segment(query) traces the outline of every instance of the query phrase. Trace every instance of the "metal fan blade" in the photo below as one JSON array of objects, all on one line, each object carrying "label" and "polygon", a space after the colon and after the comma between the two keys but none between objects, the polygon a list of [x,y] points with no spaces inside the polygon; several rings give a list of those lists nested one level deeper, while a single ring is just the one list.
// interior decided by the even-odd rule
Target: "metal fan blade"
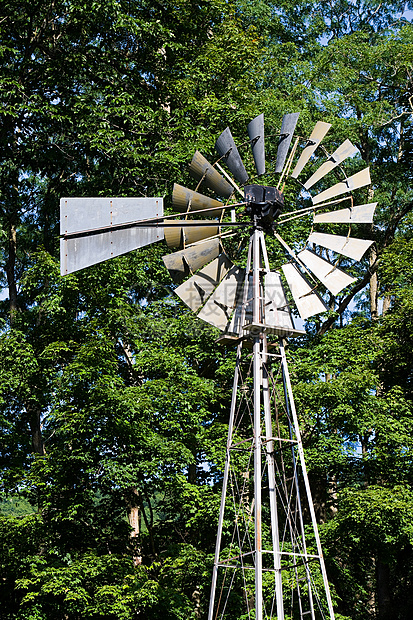
[{"label": "metal fan blade", "polygon": [[314,223],[357,223],[355,224],[364,223],[372,223],[375,209],[378,203],[371,203],[357,206],[318,214],[314,216]]},{"label": "metal fan blade", "polygon": [[248,134],[251,142],[251,146],[255,164],[257,175],[261,175],[265,173],[265,155],[264,132],[264,114],[260,114],[249,123],[248,128]]},{"label": "metal fan blade", "polygon": [[323,247],[329,249],[353,259],[359,261],[367,250],[374,242],[374,241],[321,233],[314,232],[309,235],[308,243],[314,243]]},{"label": "metal fan blade", "polygon": [[304,188],[308,190],[310,188],[333,169],[349,157],[354,155],[359,151],[347,138],[329,158],[326,162],[321,165],[318,169],[304,184]]},{"label": "metal fan blade", "polygon": [[178,287],[174,291],[182,300],[186,304],[195,312],[203,305],[211,294],[231,268],[233,264],[224,253],[222,254]]},{"label": "metal fan blade", "polygon": [[276,327],[290,331],[294,330],[294,325],[282,283],[281,277],[278,272],[268,272],[264,277],[264,300],[265,324],[269,326]]},{"label": "metal fan blade", "polygon": [[327,311],[327,308],[322,300],[317,293],[311,292],[312,288],[304,277],[293,264],[289,263],[282,266],[282,268],[301,318],[304,320],[316,314]]},{"label": "metal fan blade", "polygon": [[197,316],[207,322],[215,326],[224,332],[231,318],[231,315],[235,307],[241,302],[243,285],[245,274],[245,270],[234,265],[228,272],[214,292],[209,298]]},{"label": "metal fan blade", "polygon": [[186,212],[189,204],[189,211],[205,209],[209,211],[205,214],[211,217],[220,217],[222,213],[222,203],[209,197],[184,187],[174,182],[172,201],[175,211],[182,212]]},{"label": "metal fan blade", "polygon": [[318,204],[326,200],[328,200],[344,193],[349,192],[367,185],[371,184],[369,169],[368,167],[363,170],[346,179],[345,181],[338,183],[322,192],[314,197],[312,199],[313,204]]},{"label": "metal fan blade", "polygon": [[162,257],[163,261],[171,276],[174,282],[180,282],[188,275],[200,269],[209,262],[218,257],[220,250],[220,243],[219,239],[213,239],[184,249]]},{"label": "metal fan blade", "polygon": [[240,288],[238,296],[239,297],[239,301],[236,306],[230,323],[226,328],[226,332],[229,334],[241,335],[242,328],[247,324],[252,322],[253,314],[252,302],[253,294],[253,279],[251,274],[248,278],[248,287],[247,300],[244,317],[244,324],[241,324],[243,304],[245,280]]},{"label": "metal fan blade", "polygon": [[322,140],[324,138],[331,126],[331,124],[320,121],[316,123],[316,124],[310,136],[307,146],[303,150],[295,167],[291,175],[293,178],[297,178]]},{"label": "metal fan blade", "polygon": [[198,181],[202,179],[206,186],[213,190],[218,196],[222,196],[228,198],[233,194],[234,189],[208,161],[199,151],[196,151],[189,167],[190,174]]},{"label": "metal fan blade", "polygon": [[240,156],[229,128],[227,127],[218,138],[216,142],[215,147],[220,157],[225,159],[226,164],[233,175],[241,184],[245,183],[248,179],[248,175]]},{"label": "metal fan blade", "polygon": [[303,262],[306,266],[321,282],[333,295],[337,295],[342,290],[356,280],[343,271],[336,267],[313,252],[307,249],[305,249],[297,255],[298,259]]},{"label": "metal fan blade", "polygon": [[[163,217],[163,198],[75,198],[62,198],[60,202],[60,231],[62,235],[93,230],[106,227],[115,226],[143,219]],[[130,251],[150,244],[164,238],[163,226],[146,228],[140,227],[112,231],[108,230],[101,233],[60,240],[61,274],[65,275]]]},{"label": "metal fan blade", "polygon": [[[169,248],[181,247],[183,245],[187,245],[218,235],[220,231],[219,225],[213,226],[204,226],[209,221],[205,220],[191,220],[192,226],[182,227],[165,227],[164,232],[165,240]],[[216,224],[213,221],[211,223]]]},{"label": "metal fan blade", "polygon": [[280,139],[277,152],[277,156],[275,172],[278,173],[282,172],[282,171],[287,155],[291,142],[299,115],[299,113],[293,113],[284,115],[281,128],[280,135]]}]

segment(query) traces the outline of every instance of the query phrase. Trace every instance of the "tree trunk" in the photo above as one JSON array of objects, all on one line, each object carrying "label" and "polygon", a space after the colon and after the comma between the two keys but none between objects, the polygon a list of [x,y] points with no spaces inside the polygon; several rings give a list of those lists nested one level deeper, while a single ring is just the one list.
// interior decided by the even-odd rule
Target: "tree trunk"
[{"label": "tree trunk", "polygon": [[378,557],[376,564],[376,574],[378,613],[379,620],[390,620],[392,613],[391,597],[389,585],[390,575],[390,569],[389,565],[383,562]]},{"label": "tree trunk", "polygon": [[34,453],[41,456],[45,456],[45,449],[42,436],[41,425],[41,409],[28,404],[26,408],[28,414],[30,430],[31,432],[33,449]]},{"label": "tree trunk", "polygon": [[141,517],[139,491],[135,488],[131,488],[127,494],[126,500],[128,515],[128,521],[131,528],[130,536],[131,542],[131,546],[133,553],[133,560],[135,567],[142,563],[140,540],[141,526],[140,528]]},{"label": "tree trunk", "polygon": [[12,325],[13,323],[14,316],[18,308],[17,295],[17,284],[15,276],[16,251],[17,247],[17,239],[16,228],[14,224],[10,224],[8,235],[8,256],[6,264],[6,271],[9,294],[10,321]]}]

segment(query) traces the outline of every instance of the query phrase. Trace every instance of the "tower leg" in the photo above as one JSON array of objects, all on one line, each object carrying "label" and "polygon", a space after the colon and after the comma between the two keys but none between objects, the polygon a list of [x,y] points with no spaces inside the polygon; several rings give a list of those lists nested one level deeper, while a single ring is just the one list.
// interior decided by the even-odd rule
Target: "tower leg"
[{"label": "tower leg", "polygon": [[[252,319],[255,332],[245,331],[239,341],[231,404],[225,464],[209,608],[208,620],[222,620],[242,616],[259,620],[286,620],[335,620],[307,473],[301,436],[293,397],[283,339],[268,348],[265,323],[263,276],[269,269],[262,232],[255,229],[250,240],[240,325],[245,325],[246,308],[251,305],[248,295],[252,289]],[[311,543],[306,540],[306,531],[312,531]],[[227,530],[229,521],[233,523],[232,531]],[[317,590],[316,583],[324,585]]]}]

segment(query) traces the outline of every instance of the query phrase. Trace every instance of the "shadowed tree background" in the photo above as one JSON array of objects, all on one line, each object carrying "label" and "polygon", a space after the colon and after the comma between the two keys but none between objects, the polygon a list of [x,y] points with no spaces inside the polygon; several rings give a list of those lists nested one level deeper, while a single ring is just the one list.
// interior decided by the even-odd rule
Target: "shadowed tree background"
[{"label": "shadowed tree background", "polygon": [[[373,185],[362,197],[379,202],[374,226],[361,232],[376,241],[365,261],[345,267],[359,280],[337,299],[326,298],[330,312],[307,323],[307,337],[291,344],[289,354],[310,475],[338,619],[343,620],[403,620],[413,615],[412,325],[413,295],[412,177],[413,33],[404,2],[286,1],[97,0],[89,5],[76,0],[3,0],[0,7],[0,257],[2,294],[0,304],[0,469],[1,473],[0,616],[6,620],[150,619],[175,620],[206,618],[234,360],[232,350],[215,347],[215,329],[195,319],[172,295],[173,285],[160,257],[167,251],[161,243],[62,278],[58,266],[59,202],[60,196],[163,196],[168,210],[173,182],[190,185],[187,165],[197,147],[208,157],[220,132],[229,124],[239,143],[244,140],[246,124],[257,114],[265,112],[268,158],[272,158],[283,112],[300,112],[298,134],[307,136],[318,119],[334,124],[326,146],[330,153],[348,136],[361,152],[349,166],[371,165]],[[286,228],[286,241],[304,237],[302,221]],[[276,268],[282,258],[275,246],[271,256]]]}]

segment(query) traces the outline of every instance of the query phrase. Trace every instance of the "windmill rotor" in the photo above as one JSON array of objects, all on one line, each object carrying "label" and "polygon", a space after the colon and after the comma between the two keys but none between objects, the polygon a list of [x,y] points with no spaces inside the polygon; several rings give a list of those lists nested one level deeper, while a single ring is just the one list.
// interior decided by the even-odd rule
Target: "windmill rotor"
[{"label": "windmill rotor", "polygon": [[[219,617],[216,602],[219,570],[231,568],[244,571],[253,570],[255,575],[254,604],[256,620],[272,617],[283,620],[285,588],[282,574],[289,570],[296,587],[296,599],[290,604],[298,609],[300,620],[308,613],[312,619],[335,619],[311,495],[284,348],[284,338],[306,334],[294,325],[292,300],[301,320],[329,311],[323,298],[325,294],[336,296],[355,282],[355,278],[342,269],[342,257],[357,262],[361,260],[374,241],[352,236],[353,227],[372,223],[377,203],[355,204],[354,192],[371,184],[369,169],[365,168],[347,177],[343,172],[343,164],[358,151],[347,139],[329,155],[321,144],[332,125],[318,121],[307,139],[294,136],[299,117],[298,112],[283,115],[278,137],[276,159],[273,174],[279,176],[276,185],[253,183],[229,127],[216,140],[217,161],[212,164],[197,150],[189,165],[189,172],[196,182],[195,190],[174,183],[171,215],[164,215],[162,198],[65,198],[61,200],[61,271],[63,275],[161,240],[165,242],[170,251],[162,257],[175,285],[174,293],[201,319],[221,330],[220,343],[237,344],[237,359],[230,415],[228,440],[208,620]],[[238,534],[238,551],[227,560],[222,559],[221,541],[223,530],[226,494],[235,474],[231,469],[234,451],[240,449],[234,438],[235,429],[241,427],[236,415],[250,417],[253,428],[250,459],[254,464],[253,508],[248,509],[245,490],[240,492],[236,519],[245,523],[244,539]],[[256,177],[275,178],[267,173],[265,153],[264,115],[260,114],[248,124],[246,145],[250,147]],[[271,522],[273,565],[269,565],[262,551],[261,511],[261,480],[264,469],[267,475]],[[295,239],[291,248],[281,235],[285,223],[310,216],[313,223],[306,239]],[[236,265],[226,247],[226,238],[237,238],[240,231],[247,231],[249,239],[246,265]],[[299,466],[304,483],[305,495],[313,529],[316,550],[310,555],[307,548],[298,472]],[[287,258],[278,271],[271,268],[266,246],[266,236],[278,241]],[[274,593],[271,611],[266,610],[263,598],[263,574],[266,570],[274,574]],[[321,574],[328,611],[323,611],[309,564],[316,561]],[[288,184],[303,191],[303,201],[293,209],[288,209],[284,188]],[[289,430],[287,436],[275,432],[271,418],[271,407],[275,407],[277,419],[282,406]],[[243,377],[241,366],[243,345],[253,352],[249,367],[252,381]],[[292,452],[292,478],[282,478],[284,446]],[[302,182],[306,167],[318,159],[320,151],[326,154],[322,163]],[[273,373],[271,363],[280,363],[278,374],[282,379],[283,404],[278,403],[277,372]],[[268,334],[278,338],[279,353],[269,353]],[[326,182],[338,173],[344,178],[330,185]],[[253,513],[255,534],[251,535],[248,524]],[[251,550],[244,553],[241,548],[247,540]],[[277,446],[281,457],[279,469],[275,455]],[[335,234],[337,224],[339,233],[347,226],[347,235]],[[248,578],[244,577],[244,587],[248,590]],[[288,529],[290,540],[284,538]],[[245,488],[247,477],[240,487]]]}]

